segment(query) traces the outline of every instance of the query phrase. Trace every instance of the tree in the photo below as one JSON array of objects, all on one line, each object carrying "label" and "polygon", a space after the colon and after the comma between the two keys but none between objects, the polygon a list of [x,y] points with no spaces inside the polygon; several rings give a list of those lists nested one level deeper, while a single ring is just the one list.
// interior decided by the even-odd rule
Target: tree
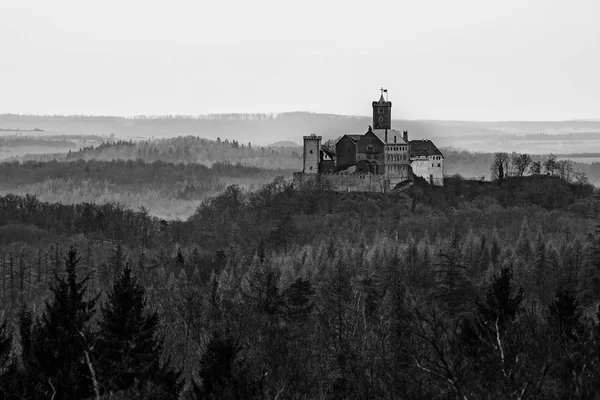
[{"label": "tree", "polygon": [[510,157],[509,157],[508,153],[504,152],[498,152],[500,153],[495,153],[493,162],[490,168],[491,175],[491,179],[500,181],[504,180],[507,175],[508,171]]},{"label": "tree", "polygon": [[588,240],[587,255],[586,253],[585,261],[579,273],[579,286],[578,290],[581,300],[584,305],[588,305],[598,299],[598,293],[600,293],[600,226],[597,226],[595,234],[589,235]]},{"label": "tree", "polygon": [[513,320],[516,316],[520,309],[524,294],[523,289],[519,289],[517,293],[513,296],[511,283],[512,277],[512,272],[507,268],[502,268],[499,274],[494,274],[492,286],[487,291],[485,302],[478,302],[479,313],[483,321],[486,325],[498,323],[499,328],[504,327],[506,323]]},{"label": "tree", "polygon": [[259,388],[257,382],[250,378],[247,366],[240,356],[242,348],[231,336],[225,333],[215,332],[208,343],[204,354],[200,362],[200,369],[198,374],[201,379],[201,386],[192,379],[192,388],[196,399],[250,399],[259,398]]},{"label": "tree", "polygon": [[547,159],[544,163],[544,167],[546,171],[547,174],[554,175],[554,173],[558,167],[558,162],[557,164],[556,156],[552,154],[550,154]]},{"label": "tree", "polygon": [[581,186],[587,185],[589,184],[589,180],[587,176],[584,172],[576,172],[574,175],[575,181]]},{"label": "tree", "polygon": [[0,326],[0,377],[6,370],[11,351],[12,345],[12,333],[9,332],[7,324],[6,318]]},{"label": "tree", "polygon": [[[44,313],[34,326],[32,334],[32,361],[27,372],[32,382],[39,390],[39,395],[63,399],[79,399],[91,397],[93,391],[93,367],[90,360],[90,351],[94,338],[89,323],[95,312],[95,305],[98,295],[86,301],[86,286],[88,278],[78,281],[76,270],[80,260],[76,251],[72,246],[65,257],[66,278],[55,276],[55,282],[51,289],[54,296],[53,302],[47,302]],[[21,343],[26,347],[26,343]]]},{"label": "tree", "polygon": [[540,175],[541,173],[541,163],[540,161],[536,161],[531,163],[529,172],[533,175]]},{"label": "tree", "polygon": [[152,398],[161,399],[177,398],[180,387],[178,383],[179,374],[171,370],[168,364],[161,366],[162,340],[157,337],[159,319],[156,312],[149,312],[146,305],[145,290],[131,274],[131,270],[128,264],[115,279],[112,290],[105,305],[101,309],[102,318],[99,327],[96,357],[98,361],[98,373],[102,393],[114,393],[125,391],[136,393],[142,392],[147,396],[152,394]]},{"label": "tree", "polygon": [[514,155],[512,159],[512,164],[517,176],[522,177],[525,172],[532,162],[531,156],[529,154],[523,153],[524,154]]},{"label": "tree", "polygon": [[576,298],[566,290],[564,291],[558,291],[556,294],[556,298],[549,306],[550,313],[554,320],[554,325],[560,335],[575,340],[580,336],[583,330],[583,326],[580,320],[583,314],[583,312]]},{"label": "tree", "polygon": [[573,173],[573,162],[570,160],[561,160],[557,162],[557,169],[559,177],[560,177],[566,181],[569,182],[571,181]]}]

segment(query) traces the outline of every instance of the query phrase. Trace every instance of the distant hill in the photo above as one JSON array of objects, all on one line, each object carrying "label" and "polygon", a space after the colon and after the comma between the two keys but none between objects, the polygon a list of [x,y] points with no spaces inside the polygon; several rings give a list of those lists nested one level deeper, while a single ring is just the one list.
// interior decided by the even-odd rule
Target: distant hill
[{"label": "distant hill", "polygon": [[267,147],[303,147],[299,144],[291,141],[280,141],[268,145]]},{"label": "distant hill", "polygon": [[[290,142],[298,143],[303,135],[314,133],[322,135],[324,140],[333,139],[348,133],[364,133],[372,122],[371,116],[350,116],[304,112],[291,112],[279,114],[224,114],[193,117],[187,116],[167,116],[126,118],[122,117],[64,116],[39,116],[6,114],[0,115],[0,129],[23,130],[40,129],[39,135],[99,135],[104,137],[113,135],[117,138],[134,139],[160,138],[193,135],[215,140],[220,137],[248,144],[265,145],[269,143]],[[600,121],[563,121],[559,122],[529,121],[521,122],[517,121],[497,122],[414,120],[404,120],[398,119],[393,121],[393,128],[400,130],[408,130],[411,138],[422,138],[435,139],[437,145],[467,148],[465,140],[472,142],[477,140],[491,143],[487,151],[495,151],[494,140],[500,145],[504,143],[507,135],[549,135],[577,133],[596,137],[600,132]],[[471,150],[482,150],[477,147]],[[27,132],[30,136],[34,132]]]}]

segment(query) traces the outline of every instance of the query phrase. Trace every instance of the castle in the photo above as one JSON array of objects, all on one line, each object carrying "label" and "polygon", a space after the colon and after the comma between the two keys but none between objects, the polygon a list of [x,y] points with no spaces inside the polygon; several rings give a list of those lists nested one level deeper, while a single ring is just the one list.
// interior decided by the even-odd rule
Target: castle
[{"label": "castle", "polygon": [[373,191],[386,191],[394,188],[401,182],[413,180],[415,175],[424,178],[429,184],[442,186],[444,173],[444,156],[431,140],[409,140],[407,131],[402,132],[392,129],[391,124],[392,120],[391,115],[392,102],[383,97],[387,91],[382,88],[380,100],[372,102],[373,114],[373,123],[364,134],[346,134],[339,139],[333,149],[321,145],[322,137],[314,134],[304,137],[303,172],[295,174],[295,180],[302,180],[304,175],[319,174],[328,174],[334,181],[334,186],[340,190]]}]

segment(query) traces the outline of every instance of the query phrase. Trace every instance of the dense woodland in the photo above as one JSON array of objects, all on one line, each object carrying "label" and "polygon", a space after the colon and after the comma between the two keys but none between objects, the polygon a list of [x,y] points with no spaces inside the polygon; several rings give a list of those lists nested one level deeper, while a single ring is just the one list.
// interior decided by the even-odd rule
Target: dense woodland
[{"label": "dense woodland", "polygon": [[220,193],[230,184],[237,184],[241,187],[250,190],[270,181],[279,175],[291,176],[292,171],[269,169],[262,169],[226,163],[215,163],[210,167],[195,163],[177,164],[160,161],[149,162],[127,160],[99,161],[93,160],[87,161],[81,160],[65,162],[52,161],[46,162],[8,162],[0,163],[0,192],[9,193],[38,195],[41,200],[71,204],[83,202],[92,202],[96,203],[117,202],[134,209],[141,207],[148,209],[152,214],[169,218],[187,217],[192,214],[203,198]]},{"label": "dense woodland", "polygon": [[229,163],[266,169],[289,169],[300,170],[302,166],[302,147],[253,147],[252,143],[240,143],[236,140],[220,139],[213,141],[192,136],[164,139],[157,139],[133,142],[122,140],[105,141],[97,145],[84,146],[76,151],[42,154],[31,154],[20,157],[14,161],[61,161],[84,160],[111,161],[116,159],[121,160],[141,160],[147,162],[161,161],[176,163],[196,163],[210,166],[214,163]]},{"label": "dense woodland", "polygon": [[321,177],[294,188],[281,177],[253,192],[231,185],[217,196],[205,199],[187,220],[165,220],[115,204],[63,204],[43,202],[33,196],[0,196],[0,282],[3,316],[0,322],[0,388],[5,398],[180,398],[184,399],[321,398],[357,399],[370,398],[521,398],[592,398],[600,396],[600,327],[598,319],[600,295],[600,196],[590,184],[569,182],[557,176],[534,175],[487,182],[448,178],[444,187],[432,187],[418,182],[399,194],[335,193]]},{"label": "dense woodland", "polygon": [[[31,154],[13,159],[20,161],[56,161],[87,160],[110,161],[117,159],[150,162],[159,161],[178,163],[198,163],[208,165],[215,163],[230,163],[266,169],[284,169],[298,171],[302,170],[302,150],[301,146],[275,147],[253,147],[251,143],[240,143],[235,140],[221,139],[214,141],[192,136],[165,139],[138,141],[106,141],[96,145],[83,146],[78,151],[44,154]],[[451,176],[457,174],[465,177],[490,180],[489,168],[493,161],[494,153],[478,153],[442,148],[445,159],[445,174]],[[592,184],[600,185],[600,162],[577,162],[577,157],[563,155],[558,158],[569,158],[573,160],[572,170],[585,173]],[[542,162],[549,156],[532,154],[532,161]],[[591,158],[600,157],[598,153],[579,154]],[[526,138],[545,138],[549,135],[531,135]],[[330,139],[327,144],[334,147],[335,141]],[[572,134],[574,138],[579,134]],[[553,135],[559,137],[565,135]]]}]

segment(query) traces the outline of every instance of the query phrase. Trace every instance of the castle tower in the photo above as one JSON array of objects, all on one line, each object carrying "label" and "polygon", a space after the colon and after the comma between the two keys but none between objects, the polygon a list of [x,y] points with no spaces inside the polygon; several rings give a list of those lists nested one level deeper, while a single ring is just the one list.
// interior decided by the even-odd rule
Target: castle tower
[{"label": "castle tower", "polygon": [[381,96],[379,100],[372,103],[373,111],[373,129],[391,129],[391,111],[392,103],[388,101],[384,98],[384,91],[387,97],[387,89],[381,88]]},{"label": "castle tower", "polygon": [[311,136],[304,136],[303,168],[303,173],[308,174],[314,174],[318,173],[319,167],[320,157],[321,143],[322,137],[314,134],[309,135]]}]

